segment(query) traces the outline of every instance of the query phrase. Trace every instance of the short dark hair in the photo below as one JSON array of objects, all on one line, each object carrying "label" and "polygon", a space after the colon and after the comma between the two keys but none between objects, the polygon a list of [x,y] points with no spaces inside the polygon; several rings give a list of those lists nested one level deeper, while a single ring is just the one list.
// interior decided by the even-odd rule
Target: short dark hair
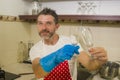
[{"label": "short dark hair", "polygon": [[54,17],[55,24],[59,23],[58,22],[58,16],[56,12],[54,12],[56,11],[49,8],[45,8],[38,14],[37,18],[39,15],[50,15]]}]

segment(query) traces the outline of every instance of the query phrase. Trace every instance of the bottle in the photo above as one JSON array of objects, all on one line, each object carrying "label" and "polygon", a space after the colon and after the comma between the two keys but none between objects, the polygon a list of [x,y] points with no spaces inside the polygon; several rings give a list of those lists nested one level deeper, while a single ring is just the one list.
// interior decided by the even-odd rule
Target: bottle
[{"label": "bottle", "polygon": [[38,0],[33,0],[32,5],[32,15],[37,15],[39,13],[40,9],[40,5]]}]

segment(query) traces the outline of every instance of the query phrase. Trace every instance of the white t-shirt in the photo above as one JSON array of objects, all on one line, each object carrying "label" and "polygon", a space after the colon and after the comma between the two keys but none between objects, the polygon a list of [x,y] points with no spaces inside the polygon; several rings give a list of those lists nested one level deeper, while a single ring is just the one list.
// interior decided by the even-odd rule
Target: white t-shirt
[{"label": "white t-shirt", "polygon": [[[77,42],[75,38],[76,37],[71,36],[73,37],[62,36],[59,36],[59,38],[58,42],[54,45],[48,45],[44,44],[44,42],[42,40],[40,41],[31,48],[30,53],[30,58],[32,62],[35,58],[38,58],[36,57],[42,58],[52,53],[53,52],[54,52],[63,47],[64,45],[69,44],[73,44],[75,42],[76,43]],[[77,64],[76,55],[74,55],[70,61],[69,59],[69,65],[70,71],[72,78],[72,80],[77,80]],[[80,50],[79,51],[83,50],[82,49],[80,45]]]}]

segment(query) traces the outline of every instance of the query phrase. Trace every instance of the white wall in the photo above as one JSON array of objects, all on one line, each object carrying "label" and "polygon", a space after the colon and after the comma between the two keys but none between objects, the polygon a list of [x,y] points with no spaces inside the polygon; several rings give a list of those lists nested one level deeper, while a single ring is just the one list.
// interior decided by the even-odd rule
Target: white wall
[{"label": "white wall", "polygon": [[106,14],[113,15],[120,15],[120,10],[119,12],[120,6],[120,1],[118,0],[113,0],[109,1],[105,0],[107,1],[101,1],[100,10],[98,14],[103,14],[108,15]]},{"label": "white wall", "polygon": [[59,14],[80,14],[82,13],[78,12],[78,6],[79,8],[78,2],[86,3],[86,2],[90,3],[88,2],[92,2],[96,5],[95,12],[96,14],[103,15],[120,15],[120,9],[119,11],[120,7],[120,1],[118,0],[104,0],[106,1],[102,0],[92,0],[94,1],[90,0],[85,0],[87,1],[81,0],[83,1],[62,1],[56,2],[58,1],[54,2],[44,2],[42,3],[42,7],[49,7],[55,10],[57,10],[55,11]]},{"label": "white wall", "polygon": [[103,27],[99,26],[97,27],[92,27],[92,29],[94,36],[95,39],[94,40],[96,46],[101,46],[105,47],[108,53],[108,59],[112,61],[118,61],[119,60],[120,62],[120,53],[119,55],[120,49],[120,45],[119,40],[120,42],[120,35],[119,37],[120,32],[120,28],[119,29],[120,26],[119,24],[119,27],[115,27],[114,25],[111,27],[107,27],[109,26]]},{"label": "white wall", "polygon": [[[78,6],[79,8],[78,2],[84,2],[82,3],[90,2],[94,2],[95,6],[96,4],[95,12],[96,14],[105,15],[120,15],[120,1],[118,0],[93,0],[94,1],[87,0],[83,1],[85,0],[79,1],[80,0],[77,0],[73,1],[61,1],[49,2],[51,1],[47,2],[41,2],[42,4],[42,8],[47,7],[49,7],[55,10],[57,10],[55,11],[59,14],[78,14],[82,13],[79,11],[78,13]],[[23,15],[27,14],[31,14],[31,1],[27,0],[0,0],[0,15],[10,15],[15,16],[23,14]]]},{"label": "white wall", "polygon": [[18,45],[20,41],[22,41],[26,43],[28,43],[29,39],[30,41],[30,34],[31,36],[30,28],[31,30],[29,23],[14,22],[0,21],[0,64],[4,65],[5,67],[13,64],[17,62],[18,50]]},{"label": "white wall", "polygon": [[28,14],[28,10],[30,3],[23,0],[0,0],[0,15],[8,15],[15,16],[23,14]]}]

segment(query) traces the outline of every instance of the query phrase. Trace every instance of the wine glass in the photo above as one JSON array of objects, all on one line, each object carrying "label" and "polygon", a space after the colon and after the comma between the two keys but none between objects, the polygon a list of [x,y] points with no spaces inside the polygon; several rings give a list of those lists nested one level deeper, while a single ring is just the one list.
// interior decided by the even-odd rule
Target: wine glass
[{"label": "wine glass", "polygon": [[[70,34],[72,34],[73,36],[71,36],[71,39],[74,40],[71,43],[75,45],[79,45],[79,42],[81,42],[82,39],[83,45],[87,48],[87,51],[90,56],[90,57],[92,59],[94,58],[92,55],[90,55],[88,50],[92,47],[93,47],[93,36],[90,28],[84,27],[82,26],[82,27],[79,27],[77,28],[76,33],[72,34],[72,32]],[[74,65],[74,67],[77,67],[76,65],[77,65],[77,57],[79,56],[75,55],[73,56],[74,61],[73,62],[72,64]],[[70,72],[72,76],[76,76],[74,75],[74,71],[77,71],[77,68],[73,68],[73,69],[72,68]],[[70,30],[73,31],[73,29]],[[79,51],[81,51],[79,50]],[[75,69],[73,70],[73,69]],[[81,24],[82,25],[82,24]],[[74,31],[75,32],[75,31]],[[76,38],[75,38],[76,37]],[[75,70],[76,69],[76,70]],[[76,77],[77,77],[77,76]]]},{"label": "wine glass", "polygon": [[87,51],[89,54],[88,50],[93,47],[94,42],[93,41],[93,35],[90,28],[86,27],[80,27],[79,30],[79,34],[81,37],[83,44],[87,50]]},{"label": "wine glass", "polygon": [[[78,27],[75,31],[75,27],[73,32],[73,28],[70,28],[70,37],[71,39],[69,40],[73,40],[70,42],[74,45],[79,45],[80,40],[82,39],[82,40],[84,44],[87,48],[88,49],[92,47],[93,47],[93,40],[92,33],[90,29],[91,28],[83,27]],[[72,60],[72,65],[69,66],[71,67],[70,72],[71,76],[73,76],[77,78],[76,74],[73,72],[78,70],[76,69],[78,68],[73,68],[78,66],[76,66],[77,64],[77,59],[78,55],[75,54],[72,58],[73,62]],[[80,53],[80,48],[79,51]],[[92,60],[92,55],[91,58]],[[81,24],[82,26],[82,23]],[[80,39],[80,37],[81,37],[81,38]],[[88,50],[87,49],[87,51],[88,51]],[[74,65],[74,66],[73,67],[73,65]]]}]

